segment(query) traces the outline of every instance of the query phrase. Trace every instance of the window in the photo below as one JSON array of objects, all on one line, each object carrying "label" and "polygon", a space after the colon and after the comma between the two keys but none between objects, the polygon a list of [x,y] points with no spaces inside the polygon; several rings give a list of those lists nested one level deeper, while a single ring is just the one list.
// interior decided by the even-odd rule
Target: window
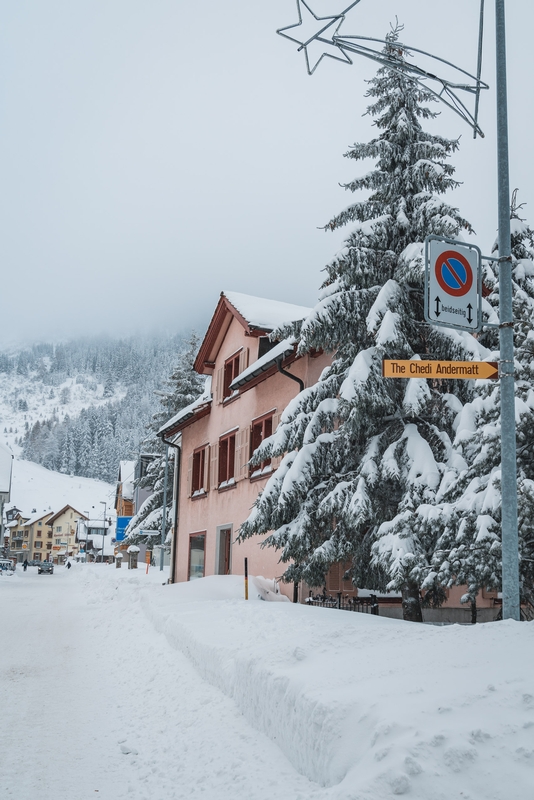
[{"label": "window", "polygon": [[[273,413],[270,414],[258,420],[253,422],[252,426],[251,445],[251,455],[265,439],[272,435],[273,431]],[[251,473],[251,477],[256,477],[264,473],[271,471],[272,467],[270,457],[253,468],[253,472]]]},{"label": "window", "polygon": [[39,527],[43,526],[42,525],[42,521],[39,521],[38,524]]},{"label": "window", "polygon": [[33,556],[33,560],[41,561],[42,558],[41,553],[34,553]]},{"label": "window", "polygon": [[230,385],[235,378],[248,367],[249,348],[243,348],[224,361],[224,365],[216,371],[214,383],[214,397],[215,403],[221,403],[225,400],[237,394],[237,391],[230,388]]},{"label": "window", "polygon": [[39,541],[34,543],[34,547],[37,549],[42,548],[42,542]]},{"label": "window", "polygon": [[41,537],[42,535],[42,531],[37,531],[36,535],[37,537]]},{"label": "window", "polygon": [[61,543],[61,538],[56,538],[55,543],[56,541],[56,545],[60,545]]},{"label": "window", "polygon": [[223,488],[227,486],[235,484],[235,466],[236,444],[236,432],[219,439],[218,468],[218,479],[217,483],[219,488]]},{"label": "window", "polygon": [[52,532],[48,532],[47,535],[49,539],[52,539],[53,538],[53,534]]},{"label": "window", "polygon": [[230,388],[230,385],[235,378],[240,374],[240,353],[225,361],[224,369],[223,398],[227,398],[231,396],[233,392]]},{"label": "window", "polygon": [[275,341],[274,342],[270,341],[269,336],[259,337],[258,352],[258,359],[267,353],[279,343]]},{"label": "window", "polygon": [[30,532],[26,531],[24,533],[24,538],[29,538],[29,533]]},{"label": "window", "polygon": [[204,496],[207,492],[208,488],[208,450],[209,446],[205,446],[195,451],[190,457],[188,474],[189,496],[194,497]]},{"label": "window", "polygon": [[349,573],[353,564],[349,561],[347,562],[335,562],[330,568],[325,579],[325,583],[327,592],[338,593],[336,592],[342,591],[346,593],[354,593],[355,588],[350,577],[346,577],[347,573]]},{"label": "window", "polygon": [[48,550],[52,550],[52,543],[47,543],[46,548]]},{"label": "window", "polygon": [[189,580],[192,580],[204,577],[205,549],[205,533],[200,534],[195,534],[190,536],[189,561]]},{"label": "window", "polygon": [[59,533],[62,531],[62,526],[56,526],[56,532]]}]

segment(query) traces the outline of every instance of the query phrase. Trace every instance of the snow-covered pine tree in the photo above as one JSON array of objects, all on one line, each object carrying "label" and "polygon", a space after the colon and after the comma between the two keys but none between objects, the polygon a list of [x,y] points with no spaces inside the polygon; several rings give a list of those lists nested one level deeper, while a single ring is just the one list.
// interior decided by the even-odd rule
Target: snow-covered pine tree
[{"label": "snow-covered pine tree", "polygon": [[[158,430],[172,417],[195,400],[203,390],[205,379],[194,371],[193,366],[199,343],[197,335],[193,332],[186,344],[186,348],[179,356],[178,363],[166,383],[165,390],[160,397],[161,409],[154,415],[149,428],[150,434],[141,445],[144,451],[155,456],[148,466],[146,475],[138,480],[137,486],[150,489],[152,493],[129,523],[126,532],[126,537],[131,543],[152,542],[154,538],[141,535],[139,530],[161,531],[163,512],[164,477],[165,467],[165,453],[166,447],[157,435]],[[166,531],[171,523],[171,502],[174,471],[174,461],[171,451],[168,462]]]},{"label": "snow-covered pine tree", "polygon": [[[288,581],[305,580],[310,586],[321,586],[332,563],[350,561],[352,582],[361,587],[402,591],[405,618],[421,620],[420,591],[428,577],[435,544],[433,532],[417,530],[415,512],[421,503],[434,501],[451,452],[452,421],[459,402],[451,393],[467,399],[469,389],[458,382],[384,379],[381,371],[383,358],[421,358],[470,359],[478,350],[472,336],[430,326],[423,322],[423,241],[429,233],[457,238],[462,230],[471,232],[470,224],[439,196],[458,185],[448,158],[458,147],[458,143],[424,131],[421,122],[438,116],[425,105],[433,98],[403,74],[381,67],[366,93],[373,101],[368,110],[379,133],[371,142],[353,145],[345,156],[358,161],[375,158],[375,168],[345,186],[347,190],[369,192],[368,197],[348,206],[325,227],[332,230],[355,222],[342,250],[328,266],[320,302],[299,329],[282,328],[276,335],[297,335],[299,354],[321,349],[333,353],[333,362],[315,385],[302,391],[286,408],[277,431],[253,454],[253,464],[272,454],[286,454],[240,531],[241,538],[272,531],[264,544],[281,549],[281,560],[289,564],[283,577]],[[404,58],[398,41],[399,25],[388,36],[385,51]]]},{"label": "snow-covered pine tree", "polygon": [[[434,559],[438,572],[438,580],[444,585],[468,585],[462,600],[471,604],[475,623],[477,594],[484,588],[501,589],[501,476],[500,431],[500,387],[497,381],[478,381],[476,385],[476,397],[462,409],[455,424],[456,431],[455,448],[465,461],[465,467],[449,485],[438,513],[430,512],[435,526],[443,528]],[[534,295],[534,230],[520,218],[514,191],[511,209],[511,240],[513,264],[513,307],[515,352],[518,491],[518,519],[520,550],[521,591],[524,599],[534,603]],[[488,264],[484,277],[484,285],[490,292],[486,299],[491,322],[498,322],[499,285],[498,276]],[[481,341],[492,351],[491,360],[499,360],[498,331],[489,329],[481,337]],[[425,508],[420,508],[420,515],[425,516]]]}]

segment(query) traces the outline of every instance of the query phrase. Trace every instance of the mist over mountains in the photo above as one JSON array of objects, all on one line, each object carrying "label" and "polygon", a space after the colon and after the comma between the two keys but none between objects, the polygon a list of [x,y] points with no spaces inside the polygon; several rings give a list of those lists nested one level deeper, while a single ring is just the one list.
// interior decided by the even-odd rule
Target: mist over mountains
[{"label": "mist over mountains", "polygon": [[117,340],[109,337],[79,338],[57,345],[43,343],[15,352],[0,352],[0,432],[2,439],[19,456],[65,474],[82,476],[113,482],[116,478],[119,460],[135,457],[147,432],[146,427],[161,404],[153,391],[165,388],[165,382],[177,361],[183,346],[183,338],[179,335],[154,334]]}]

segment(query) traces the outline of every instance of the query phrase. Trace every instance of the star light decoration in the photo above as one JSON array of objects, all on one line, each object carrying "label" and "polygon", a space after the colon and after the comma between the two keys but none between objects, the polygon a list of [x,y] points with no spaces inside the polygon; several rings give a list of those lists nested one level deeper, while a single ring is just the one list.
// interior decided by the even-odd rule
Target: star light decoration
[{"label": "star light decoration", "polygon": [[[298,44],[298,51],[304,51],[308,74],[312,75],[325,57],[353,65],[349,53],[366,57],[408,77],[450,108],[469,124],[475,136],[485,136],[478,124],[478,113],[480,90],[490,88],[481,78],[484,0],[481,1],[477,75],[474,76],[449,61],[417,48],[409,46],[397,41],[394,48],[388,51],[373,49],[370,43],[383,45],[392,44],[383,39],[354,35],[340,35],[339,31],[349,11],[362,0],[355,0],[337,15],[322,17],[315,14],[305,0],[296,0],[299,22],[277,29],[278,34]],[[405,56],[413,57],[414,52],[450,68],[458,76],[456,80],[451,80],[443,76],[439,76],[414,63],[407,62]],[[311,35],[299,37],[286,33],[303,26],[302,6],[308,14],[307,21],[311,22],[310,16],[321,25],[318,29]],[[459,91],[475,95],[475,106],[472,113],[459,96]],[[308,48],[317,43],[328,48],[323,50],[318,58],[312,59]]]},{"label": "star light decoration", "polygon": [[[277,30],[278,34],[300,45],[298,51],[304,50],[308,74],[312,75],[324,57],[350,64],[354,63],[344,50],[335,40],[338,31],[345,19],[346,13],[361,1],[356,0],[339,14],[334,16],[321,17],[316,15],[305,0],[297,0],[298,22],[292,25],[286,26]],[[302,6],[316,21],[321,23],[320,29],[304,41],[285,32],[303,26]],[[333,49],[335,55],[329,50],[324,50],[311,67],[312,60],[308,49],[316,41]],[[331,28],[330,37],[322,36]]]}]

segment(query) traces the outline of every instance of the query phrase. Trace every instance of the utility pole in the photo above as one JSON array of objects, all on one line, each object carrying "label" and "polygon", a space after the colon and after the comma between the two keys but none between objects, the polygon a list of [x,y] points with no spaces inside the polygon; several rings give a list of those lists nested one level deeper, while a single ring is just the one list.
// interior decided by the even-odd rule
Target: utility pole
[{"label": "utility pole", "polygon": [[502,573],[503,619],[520,620],[519,562],[518,551],[517,486],[514,359],[514,342],[512,296],[512,275],[510,209],[509,165],[505,26],[505,0],[496,0],[496,82],[498,181],[498,241],[499,263],[500,343],[501,440],[502,542]]}]

